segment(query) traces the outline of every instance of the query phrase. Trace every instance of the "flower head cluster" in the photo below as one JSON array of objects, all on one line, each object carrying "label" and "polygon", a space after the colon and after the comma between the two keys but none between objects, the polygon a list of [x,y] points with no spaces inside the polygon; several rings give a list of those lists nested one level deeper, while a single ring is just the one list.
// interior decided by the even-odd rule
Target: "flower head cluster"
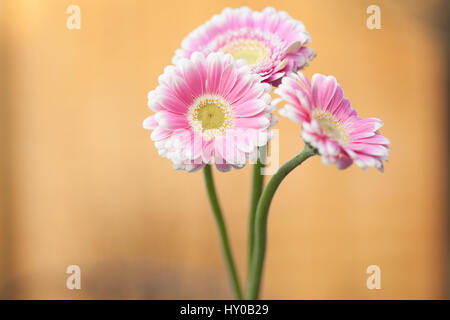
[{"label": "flower head cluster", "polygon": [[338,169],[345,169],[354,162],[365,170],[369,165],[383,171],[383,160],[388,160],[389,140],[380,134],[379,129],[384,125],[381,120],[374,118],[360,118],[355,110],[351,107],[348,99],[344,97],[343,90],[334,77],[315,74],[312,78],[312,84],[301,72],[283,78],[282,83],[276,91],[287,103],[279,112],[293,121],[302,125],[303,130],[302,135],[303,139],[313,147],[317,149],[325,164],[335,164]]},{"label": "flower head cluster", "polygon": [[265,145],[271,137],[270,127],[276,123],[276,117],[271,113],[274,109],[270,95],[271,86],[260,81],[260,76],[249,71],[248,65],[237,63],[230,54],[212,53],[207,56],[197,52],[192,55],[190,59],[182,59],[174,66],[167,67],[159,80],[159,86],[148,94],[148,106],[157,113],[144,121],[144,128],[153,130],[151,137],[161,156],[168,158],[174,163],[174,168],[195,171],[212,161],[220,171],[229,171],[231,167],[242,168],[248,160],[256,161],[259,146]]},{"label": "flower head cluster", "polygon": [[277,12],[275,9],[268,7],[261,12],[253,11],[246,7],[236,9],[226,9],[219,15],[215,15],[211,20],[200,26],[184,39],[181,49],[177,50],[174,59],[174,63],[183,58],[189,58],[193,53],[198,51],[207,55],[212,52],[220,52],[229,53],[236,59],[242,59],[248,64],[253,72],[258,73],[263,81],[276,85],[280,83],[281,78],[290,72],[295,72],[309,63],[315,56],[315,51],[306,46],[311,39],[302,22],[293,19],[284,11]]},{"label": "flower head cluster", "polygon": [[176,169],[195,171],[212,162],[220,171],[227,171],[233,168],[242,168],[249,160],[256,161],[258,157],[258,147],[266,145],[272,136],[271,128],[276,122],[276,118],[272,113],[277,102],[272,102],[270,94],[272,86],[278,87],[275,92],[287,103],[279,113],[302,125],[302,136],[305,142],[317,150],[325,164],[335,164],[338,169],[345,169],[354,162],[364,169],[370,166],[383,170],[383,161],[388,159],[390,142],[378,132],[383,123],[375,118],[359,118],[355,110],[351,108],[349,100],[344,97],[342,88],[333,76],[314,75],[311,83],[299,70],[308,64],[315,56],[315,51],[306,46],[312,41],[303,24],[293,19],[285,12],[267,8],[260,12],[244,7],[237,9],[226,9],[187,36],[173,58],[174,65],[166,67],[159,79],[159,86],[148,94],[148,105],[156,113],[144,120],[144,128],[153,130],[151,137],[160,154],[173,162]]}]

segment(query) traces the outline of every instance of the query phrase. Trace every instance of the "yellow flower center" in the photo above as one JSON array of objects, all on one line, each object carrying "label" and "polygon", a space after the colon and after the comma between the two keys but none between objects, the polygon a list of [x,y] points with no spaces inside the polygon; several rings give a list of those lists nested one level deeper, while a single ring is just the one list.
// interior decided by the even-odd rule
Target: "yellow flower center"
[{"label": "yellow flower center", "polygon": [[207,103],[200,106],[197,114],[197,118],[201,123],[203,130],[214,129],[220,129],[225,121],[225,113],[220,107],[215,104],[211,103]]},{"label": "yellow flower center", "polygon": [[227,129],[231,128],[233,121],[232,108],[225,100],[220,97],[212,95],[206,95],[196,99],[188,111],[187,117],[192,129],[200,133],[207,138],[213,138],[217,136],[224,135]]},{"label": "yellow flower center", "polygon": [[235,60],[243,59],[248,65],[254,65],[259,64],[263,62],[268,59],[270,55],[268,51],[262,42],[256,40],[240,39],[231,42],[224,47],[219,50],[225,53],[229,53],[233,56]]},{"label": "yellow flower center", "polygon": [[237,60],[241,59],[245,60],[248,65],[252,65],[256,63],[260,55],[258,51],[253,49],[246,49],[242,48],[244,49],[238,49],[234,51],[231,53],[234,59]]},{"label": "yellow flower center", "polygon": [[322,129],[324,133],[331,137],[333,139],[338,141],[343,144],[348,143],[349,139],[347,132],[340,122],[333,117],[330,113],[322,110],[315,110],[313,113],[313,118],[318,122]]}]

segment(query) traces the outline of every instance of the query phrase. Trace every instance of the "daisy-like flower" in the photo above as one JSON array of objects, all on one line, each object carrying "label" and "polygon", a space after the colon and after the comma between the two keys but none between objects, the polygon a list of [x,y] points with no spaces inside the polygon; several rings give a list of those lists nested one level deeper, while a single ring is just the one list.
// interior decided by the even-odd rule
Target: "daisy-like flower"
[{"label": "daisy-like flower", "polygon": [[274,91],[283,98],[287,103],[279,112],[293,121],[302,125],[302,136],[304,140],[318,151],[324,164],[335,164],[338,169],[345,169],[354,162],[363,169],[372,166],[383,172],[383,160],[388,160],[389,140],[380,134],[379,129],[384,125],[381,120],[374,118],[359,118],[356,111],[351,107],[348,99],[344,97],[342,88],[333,76],[326,76],[316,73],[312,78],[312,84],[301,72],[297,74],[292,74],[282,79],[282,84]]},{"label": "daisy-like flower", "polygon": [[235,61],[230,54],[212,53],[205,58],[202,53],[194,53],[190,59],[180,59],[175,66],[168,66],[159,79],[159,86],[148,94],[148,105],[156,114],[147,118],[143,124],[144,128],[152,130],[151,138],[155,143],[160,155],[169,159],[174,163],[174,169],[196,171],[212,161],[220,171],[229,171],[231,167],[242,168],[248,160],[256,161],[258,154],[258,147],[266,144],[271,137],[270,127],[275,124],[276,118],[272,113],[276,107],[271,104],[270,85],[261,82],[259,76],[251,72],[248,65]]},{"label": "daisy-like flower", "polygon": [[210,20],[196,29],[183,40],[181,49],[177,50],[173,61],[176,62],[183,58],[188,58],[195,52],[199,51],[207,55],[212,52],[230,53],[236,59],[243,59],[250,67],[252,71],[260,75],[263,81],[276,86],[280,83],[282,77],[289,72],[295,72],[308,64],[315,56],[315,51],[305,45],[310,44],[311,39],[302,22],[294,20],[284,11],[278,11],[269,7],[260,12],[252,11],[246,7],[236,9],[225,8],[220,15],[216,15]]}]

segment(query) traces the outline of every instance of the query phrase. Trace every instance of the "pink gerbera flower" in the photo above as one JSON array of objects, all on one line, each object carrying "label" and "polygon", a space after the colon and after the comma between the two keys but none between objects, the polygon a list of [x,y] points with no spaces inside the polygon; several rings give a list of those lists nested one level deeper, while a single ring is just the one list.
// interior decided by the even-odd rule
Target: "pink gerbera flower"
[{"label": "pink gerbera flower", "polygon": [[148,94],[148,105],[156,114],[147,118],[143,124],[144,128],[153,130],[151,137],[161,156],[166,157],[172,161],[175,169],[194,171],[200,169],[207,163],[214,162],[219,170],[228,171],[231,167],[242,168],[248,160],[256,161],[258,147],[266,144],[271,136],[270,127],[275,124],[276,119],[272,112],[275,108],[271,103],[270,91],[272,86],[261,82],[257,74],[251,73],[247,65],[235,62],[232,56],[221,53],[211,53],[206,59],[202,53],[194,53],[190,59],[180,59],[175,66],[168,66],[159,79],[159,86]]},{"label": "pink gerbera flower", "polygon": [[269,7],[260,12],[252,11],[246,7],[236,9],[225,8],[220,15],[216,15],[209,21],[195,30],[183,40],[181,49],[177,50],[174,58],[174,62],[184,58],[189,58],[194,52],[199,51],[207,55],[212,52],[220,52],[229,53],[236,59],[243,59],[250,66],[252,71],[259,74],[264,82],[278,85],[282,77],[289,72],[295,72],[308,64],[315,56],[314,50],[305,46],[311,39],[302,22],[294,20],[285,11],[278,11]]},{"label": "pink gerbera flower", "polygon": [[380,134],[378,130],[383,126],[383,122],[375,118],[359,118],[356,112],[350,105],[349,100],[344,97],[342,88],[333,76],[326,76],[319,74],[315,74],[312,79],[312,84],[301,72],[297,74],[292,74],[288,77],[283,78],[282,83],[276,91],[287,103],[280,111],[281,115],[289,118],[293,121],[302,125],[303,130],[302,134],[303,140],[319,151],[325,164],[335,164],[338,169],[345,169],[354,162],[364,169],[371,165],[383,172],[383,160],[388,160],[389,140]]}]

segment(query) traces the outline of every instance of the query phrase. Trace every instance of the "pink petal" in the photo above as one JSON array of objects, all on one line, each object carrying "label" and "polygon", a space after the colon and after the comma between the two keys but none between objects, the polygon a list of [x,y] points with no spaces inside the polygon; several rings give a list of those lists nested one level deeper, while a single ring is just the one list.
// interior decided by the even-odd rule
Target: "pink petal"
[{"label": "pink petal", "polygon": [[166,129],[170,129],[189,128],[189,125],[190,126],[188,121],[184,115],[180,115],[164,111],[159,111],[155,116],[160,126]]},{"label": "pink petal", "polygon": [[237,117],[250,117],[258,114],[264,111],[266,111],[265,110],[267,106],[265,102],[260,100],[252,100],[248,101],[243,102],[245,103],[237,104],[233,105],[234,109],[234,115]]}]

